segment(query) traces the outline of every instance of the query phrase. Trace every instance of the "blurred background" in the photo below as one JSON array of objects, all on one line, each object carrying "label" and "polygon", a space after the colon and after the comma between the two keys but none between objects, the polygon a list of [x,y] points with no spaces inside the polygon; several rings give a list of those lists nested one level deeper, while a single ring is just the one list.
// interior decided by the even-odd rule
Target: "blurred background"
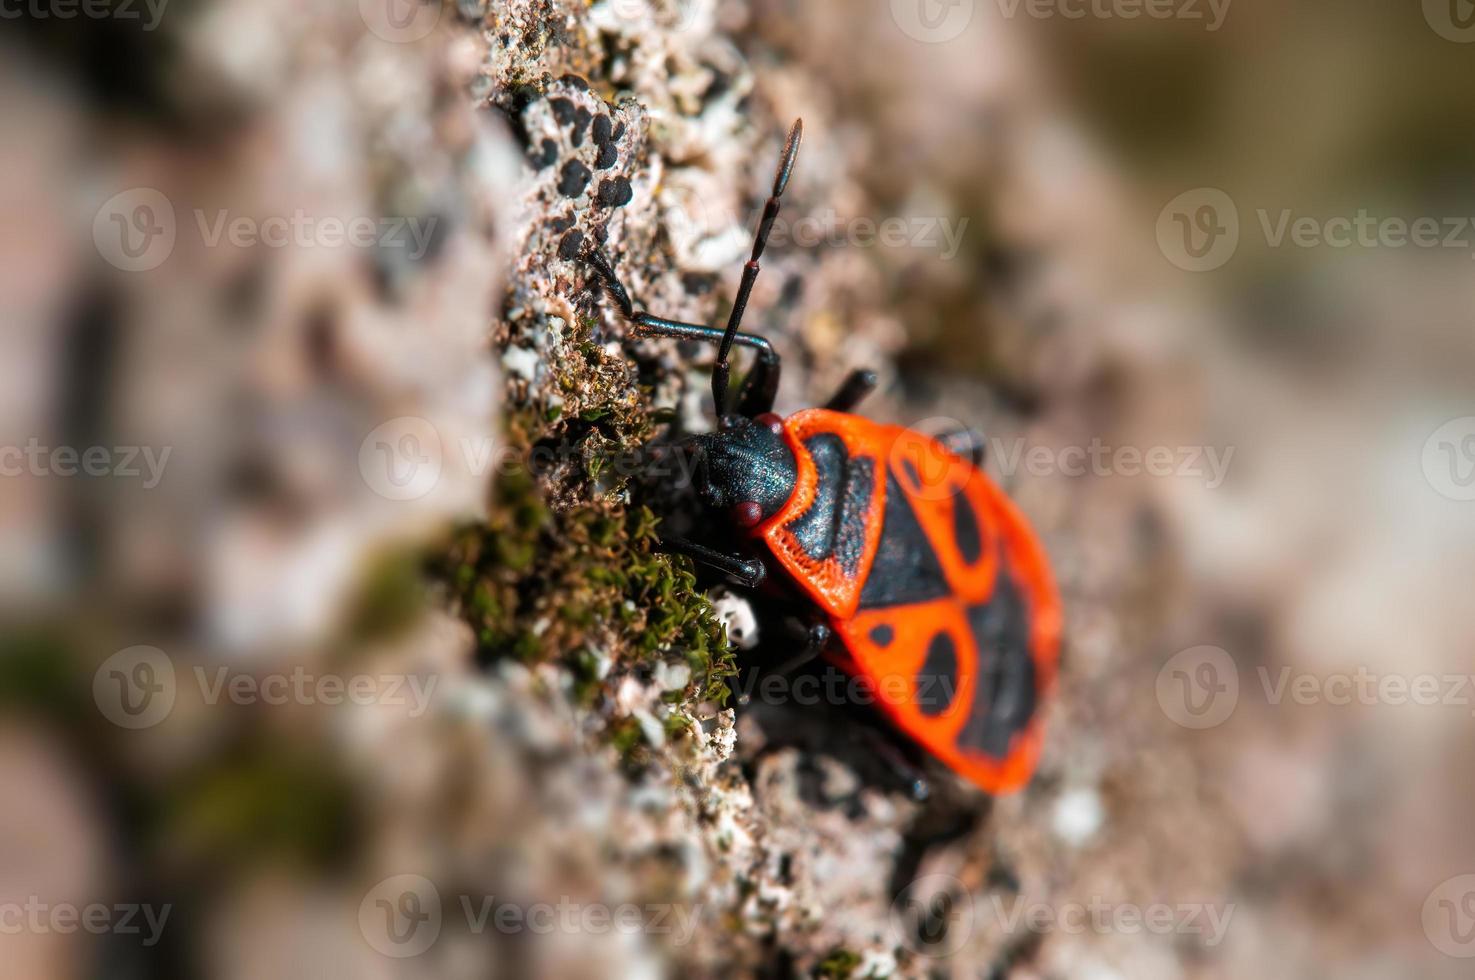
[{"label": "blurred background", "polygon": [[[1475,849],[1470,838],[1475,622],[1461,598],[1475,570],[1475,192],[1475,11],[1466,0],[1398,4],[1239,0],[20,0],[0,6],[0,547],[0,976],[13,977],[920,976],[1110,978],[1467,976],[1475,953]],[[619,459],[673,421],[702,426],[705,352],[631,338],[590,289],[580,251],[601,241],[644,306],[682,320],[725,316],[785,128],[802,115],[808,138],[749,314],[785,356],[784,413],[817,403],[855,366],[881,372],[870,416],[935,432],[953,419],[989,434],[989,468],[1041,532],[1065,598],[1067,636],[1040,769],[1027,791],[994,801],[938,772],[925,803],[886,780],[843,706],[736,697],[752,657],[781,644],[738,598],[649,551],[651,520]]]}]

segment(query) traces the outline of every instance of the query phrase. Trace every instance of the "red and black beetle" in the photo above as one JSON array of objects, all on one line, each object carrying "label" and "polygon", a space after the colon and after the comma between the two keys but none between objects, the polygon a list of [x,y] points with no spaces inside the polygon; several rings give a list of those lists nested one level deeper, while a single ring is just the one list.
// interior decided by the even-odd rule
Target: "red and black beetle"
[{"label": "red and black beetle", "polygon": [[[780,375],[780,359],[766,339],[739,330],[799,147],[803,121],[792,129],[726,329],[679,322],[637,311],[607,258],[596,249],[588,258],[606,290],[638,333],[718,344],[712,383],[719,430],[686,438],[679,446],[695,457],[695,494],[737,545],[730,551],[678,537],[663,540],[665,549],[689,555],[751,588],[767,581],[808,601],[813,612],[808,643],[852,674],[871,681],[880,708],[898,727],[961,775],[993,794],[1015,790],[1029,781],[1043,739],[1038,708],[1055,680],[1062,616],[1060,602],[1043,549],[1023,516],[981,470],[983,441],[967,432],[931,437],[848,414],[877,384],[873,372],[854,372],[827,406],[781,418],[772,412]],[[735,410],[728,411],[729,352],[734,344],[754,349],[756,360],[739,393]]]}]

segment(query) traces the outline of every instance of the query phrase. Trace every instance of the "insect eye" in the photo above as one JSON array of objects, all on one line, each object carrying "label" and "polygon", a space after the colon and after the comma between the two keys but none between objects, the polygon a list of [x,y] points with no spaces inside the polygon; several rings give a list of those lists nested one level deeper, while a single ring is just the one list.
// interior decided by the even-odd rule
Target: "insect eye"
[{"label": "insect eye", "polygon": [[732,513],[735,523],[744,528],[752,528],[762,521],[762,507],[756,501],[741,501],[733,507]]},{"label": "insect eye", "polygon": [[777,413],[771,412],[767,412],[759,415],[754,418],[755,423],[772,431],[776,434],[782,431],[782,419]]}]

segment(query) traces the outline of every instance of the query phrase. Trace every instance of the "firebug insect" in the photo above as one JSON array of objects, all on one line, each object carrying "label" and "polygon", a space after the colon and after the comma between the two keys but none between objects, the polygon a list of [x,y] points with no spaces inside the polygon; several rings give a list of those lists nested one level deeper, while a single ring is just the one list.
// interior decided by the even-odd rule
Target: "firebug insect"
[{"label": "firebug insect", "polygon": [[[782,418],[772,412],[780,376],[780,359],[766,339],[739,330],[801,141],[802,120],[789,136],[726,329],[670,320],[637,310],[608,260],[596,247],[587,257],[595,273],[636,334],[716,343],[712,386],[718,431],[686,437],[679,445],[695,457],[694,492],[713,521],[707,538],[724,538],[729,548],[678,537],[663,538],[663,549],[691,556],[748,588],[765,587],[800,599],[809,613],[808,650],[873,683],[878,705],[896,726],[952,769],[992,794],[1013,791],[1028,783],[1041,749],[1040,704],[1054,683],[1062,618],[1060,602],[1042,546],[1022,515],[981,470],[984,441],[967,431],[930,437],[849,414],[878,383],[874,372],[854,371],[827,405]],[[728,403],[729,355],[734,344],[755,351],[755,361],[731,409]]]}]

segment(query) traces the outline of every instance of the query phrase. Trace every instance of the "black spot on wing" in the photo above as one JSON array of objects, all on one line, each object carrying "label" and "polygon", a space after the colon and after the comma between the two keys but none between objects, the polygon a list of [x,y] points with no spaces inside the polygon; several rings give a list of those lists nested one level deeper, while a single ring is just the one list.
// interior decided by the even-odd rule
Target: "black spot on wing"
[{"label": "black spot on wing", "polygon": [[833,557],[849,575],[858,571],[865,543],[865,521],[874,487],[874,461],[868,457],[850,457],[842,440],[831,434],[822,434],[805,439],[804,444],[816,465],[817,485],[815,498],[808,510],[786,526],[809,558],[820,561]]},{"label": "black spot on wing", "polygon": [[967,608],[966,615],[978,652],[978,672],[969,716],[958,736],[958,748],[983,753],[998,760],[1007,757],[1013,737],[1027,727],[1036,709],[1037,699],[1037,675],[1029,644],[1028,610],[1018,588],[1002,561],[995,589],[988,603]]},{"label": "black spot on wing", "polygon": [[894,641],[895,635],[894,628],[889,624],[883,623],[875,626],[870,630],[868,635],[870,640],[878,646],[883,648],[887,647]]},{"label": "black spot on wing", "polygon": [[956,647],[952,636],[943,630],[939,630],[930,640],[925,660],[916,678],[916,694],[918,708],[925,717],[936,717],[947,710],[957,689],[958,661]]},{"label": "black spot on wing", "polygon": [[965,490],[961,489],[953,497],[953,525],[954,537],[961,557],[965,564],[972,566],[977,563],[982,554],[983,544],[981,526],[971,500]]},{"label": "black spot on wing", "polygon": [[950,591],[939,561],[895,475],[889,473],[886,485],[886,497],[880,543],[859,601],[860,608],[877,608],[932,600],[949,595]]}]

